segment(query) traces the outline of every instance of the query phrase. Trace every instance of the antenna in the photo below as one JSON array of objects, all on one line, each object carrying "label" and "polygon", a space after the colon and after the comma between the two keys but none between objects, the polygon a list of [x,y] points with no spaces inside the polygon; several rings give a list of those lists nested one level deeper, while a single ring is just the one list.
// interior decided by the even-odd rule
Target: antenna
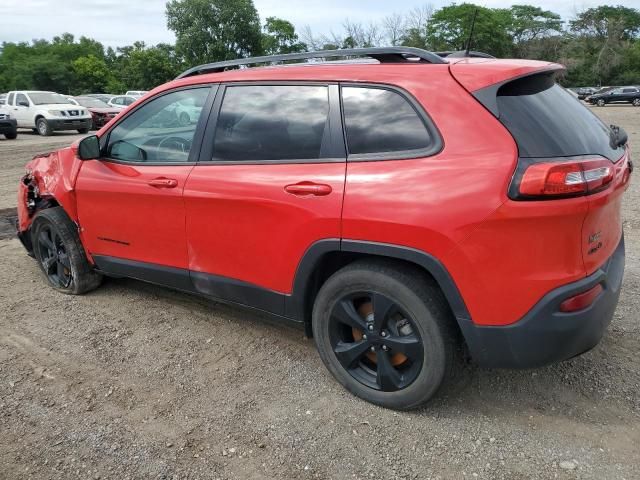
[{"label": "antenna", "polygon": [[478,8],[475,8],[472,20],[470,32],[467,42],[467,43],[465,51],[465,57],[469,57],[471,42],[473,37],[476,19],[478,11]]}]

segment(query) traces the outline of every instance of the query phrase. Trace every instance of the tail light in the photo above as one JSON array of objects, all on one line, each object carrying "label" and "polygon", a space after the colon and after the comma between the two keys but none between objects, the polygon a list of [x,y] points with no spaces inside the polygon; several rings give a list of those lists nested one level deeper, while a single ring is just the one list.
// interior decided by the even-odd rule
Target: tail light
[{"label": "tail light", "polygon": [[601,157],[575,157],[573,158],[544,159],[523,158],[519,159],[518,166],[509,190],[509,197],[515,200],[527,200],[531,199],[540,200],[556,198],[564,198],[591,194],[603,190],[614,180],[614,164],[608,159]]}]

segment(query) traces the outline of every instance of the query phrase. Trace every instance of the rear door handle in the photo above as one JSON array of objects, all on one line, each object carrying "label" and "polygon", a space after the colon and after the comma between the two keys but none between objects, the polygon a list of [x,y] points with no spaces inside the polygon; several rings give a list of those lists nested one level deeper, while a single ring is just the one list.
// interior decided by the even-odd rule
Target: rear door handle
[{"label": "rear door handle", "polygon": [[305,196],[309,195],[320,196],[325,196],[331,193],[332,189],[330,185],[324,184],[319,184],[311,182],[300,182],[300,183],[288,185],[284,188],[286,192],[299,196]]},{"label": "rear door handle", "polygon": [[159,188],[174,188],[178,185],[178,181],[174,179],[162,177],[158,178],[156,178],[149,181],[148,184],[151,186]]}]

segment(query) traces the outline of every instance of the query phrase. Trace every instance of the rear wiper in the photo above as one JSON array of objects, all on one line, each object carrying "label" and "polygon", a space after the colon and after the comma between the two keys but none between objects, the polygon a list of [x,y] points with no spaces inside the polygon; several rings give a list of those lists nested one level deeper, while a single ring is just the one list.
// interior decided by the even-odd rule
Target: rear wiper
[{"label": "rear wiper", "polygon": [[624,146],[628,140],[628,136],[626,132],[622,127],[611,124],[610,127],[610,144],[611,148],[615,149],[620,146]]}]

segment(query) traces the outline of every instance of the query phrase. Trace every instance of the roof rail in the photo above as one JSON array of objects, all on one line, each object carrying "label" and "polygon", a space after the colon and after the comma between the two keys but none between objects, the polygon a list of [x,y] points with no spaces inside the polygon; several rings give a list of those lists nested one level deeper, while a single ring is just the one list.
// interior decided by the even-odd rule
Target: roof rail
[{"label": "roof rail", "polygon": [[196,66],[180,74],[176,79],[207,73],[221,72],[230,67],[234,67],[264,63],[276,63],[288,61],[322,58],[349,57],[371,57],[382,63],[402,63],[407,62],[441,64],[446,63],[441,57],[436,54],[422,49],[409,47],[378,47],[376,48],[364,48],[329,50],[256,57],[224,61]]},{"label": "roof rail", "polygon": [[490,59],[497,58],[489,54],[483,52],[473,51],[466,52],[464,49],[459,51],[447,51],[433,52],[437,55],[443,58],[492,58]]}]

